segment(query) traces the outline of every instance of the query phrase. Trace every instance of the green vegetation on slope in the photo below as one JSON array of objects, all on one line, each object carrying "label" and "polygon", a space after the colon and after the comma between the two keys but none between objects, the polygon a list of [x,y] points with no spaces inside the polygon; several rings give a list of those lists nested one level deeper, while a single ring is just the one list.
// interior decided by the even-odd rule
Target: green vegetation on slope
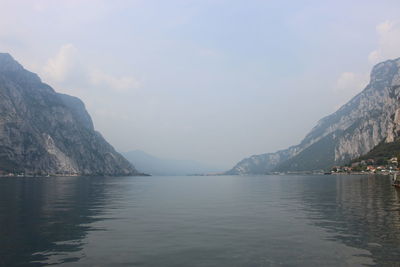
[{"label": "green vegetation on slope", "polygon": [[400,139],[397,139],[397,140],[393,142],[387,143],[383,141],[380,143],[369,152],[366,154],[358,158],[353,160],[352,162],[357,162],[363,160],[373,159],[375,162],[375,164],[379,165],[386,164],[386,161],[391,158],[400,156]]},{"label": "green vegetation on slope", "polygon": [[335,141],[332,134],[330,134],[302,151],[302,152],[277,166],[273,171],[284,172],[310,171],[319,170],[327,170],[331,168],[332,162],[334,162],[334,157]]}]

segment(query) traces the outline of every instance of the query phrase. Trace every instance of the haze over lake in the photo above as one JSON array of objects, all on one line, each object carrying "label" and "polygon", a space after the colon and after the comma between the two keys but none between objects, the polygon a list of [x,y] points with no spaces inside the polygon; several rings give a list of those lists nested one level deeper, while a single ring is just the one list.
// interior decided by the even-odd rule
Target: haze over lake
[{"label": "haze over lake", "polygon": [[0,267],[82,266],[87,267],[264,267],[377,266],[400,267],[400,0],[273,1],[211,0],[34,0],[0,0]]},{"label": "haze over lake", "polygon": [[299,143],[321,118],[332,113],[366,87],[371,69],[377,63],[400,56],[399,0],[333,1],[301,0],[297,1],[248,1],[226,0],[207,1],[187,0],[152,1],[66,0],[46,0],[28,1],[2,0],[0,12],[0,52],[8,52],[27,69],[37,74],[58,92],[78,97],[84,102],[97,130],[120,152],[140,150],[160,158],[192,160],[227,171],[245,157],[280,150]]},{"label": "haze over lake", "polygon": [[400,191],[391,187],[389,177],[385,176],[276,176],[166,177],[137,177],[115,178],[90,177],[42,178],[4,178],[0,180],[0,266],[42,266],[50,264],[61,264],[65,266],[368,266],[397,266],[400,252]]}]

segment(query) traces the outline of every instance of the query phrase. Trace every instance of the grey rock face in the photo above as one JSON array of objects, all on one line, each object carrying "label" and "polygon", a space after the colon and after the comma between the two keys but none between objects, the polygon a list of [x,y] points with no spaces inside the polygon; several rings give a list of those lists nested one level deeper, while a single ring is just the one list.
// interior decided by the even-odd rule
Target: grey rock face
[{"label": "grey rock face", "polygon": [[231,174],[263,174],[273,171],[305,171],[326,169],[336,164],[341,164],[366,153],[382,141],[391,142],[400,134],[400,59],[390,60],[378,64],[372,69],[370,82],[364,90],[333,114],[322,119],[318,123],[303,140],[300,144],[275,153],[256,155],[241,161],[234,168],[226,173]]},{"label": "grey rock face", "polygon": [[43,83],[37,75],[26,70],[8,54],[0,54],[0,170],[10,172],[24,172],[28,174],[106,175],[137,175],[135,168],[109,145],[100,134],[94,130],[92,121],[82,101],[75,97],[57,93],[49,86]]},{"label": "grey rock face", "polygon": [[293,152],[291,147],[289,149],[278,151],[274,153],[269,153],[258,155],[254,155],[248,158],[243,159],[238,163],[230,170],[224,173],[230,175],[235,175],[258,174],[265,174],[269,172],[280,163],[290,158]]}]

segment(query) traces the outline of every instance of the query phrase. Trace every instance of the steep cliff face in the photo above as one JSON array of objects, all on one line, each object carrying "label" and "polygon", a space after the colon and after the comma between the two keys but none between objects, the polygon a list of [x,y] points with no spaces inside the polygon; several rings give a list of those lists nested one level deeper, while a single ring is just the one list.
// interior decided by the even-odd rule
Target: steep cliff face
[{"label": "steep cliff face", "polygon": [[364,90],[333,114],[322,119],[302,141],[299,145],[274,153],[253,156],[240,162],[227,173],[232,174],[263,174],[273,171],[305,171],[325,169],[337,164],[343,163],[366,153],[382,141],[391,142],[399,135],[400,129],[400,59],[386,61],[378,64],[372,69],[370,82]]},{"label": "steep cliff face", "polygon": [[8,54],[0,54],[0,170],[8,172],[24,172],[28,174],[66,174],[89,175],[132,175],[137,174],[135,168],[109,145],[100,134],[94,130],[92,121],[84,106],[83,102],[77,98],[70,96],[56,93],[51,87],[43,83],[37,75],[26,70]]}]

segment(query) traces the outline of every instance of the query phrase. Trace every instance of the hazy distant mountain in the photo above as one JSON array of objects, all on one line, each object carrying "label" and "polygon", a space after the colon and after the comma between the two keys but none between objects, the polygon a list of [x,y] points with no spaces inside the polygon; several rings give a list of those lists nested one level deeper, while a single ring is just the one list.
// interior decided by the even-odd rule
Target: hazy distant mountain
[{"label": "hazy distant mountain", "polygon": [[49,86],[43,83],[37,75],[26,70],[8,54],[0,53],[0,172],[24,172],[28,174],[67,174],[90,175],[133,175],[138,173],[130,163],[114,150],[94,128],[92,121],[82,101],[75,97],[57,93]]},{"label": "hazy distant mountain", "polygon": [[327,169],[334,165],[344,163],[368,152],[382,141],[391,142],[400,134],[400,59],[386,61],[375,65],[371,73],[370,82],[364,90],[333,114],[322,119],[303,140],[300,144],[278,152],[252,156],[241,161],[232,168],[227,174],[263,174],[275,171],[289,172],[294,171],[303,171]]},{"label": "hazy distant mountain", "polygon": [[199,174],[203,174],[207,173],[221,171],[216,168],[211,166],[207,166],[198,162],[189,160],[185,160],[165,159],[156,157],[139,150],[134,150],[126,153],[122,153],[130,162],[134,163],[136,168],[141,172],[148,173],[154,175],[178,175]]}]

